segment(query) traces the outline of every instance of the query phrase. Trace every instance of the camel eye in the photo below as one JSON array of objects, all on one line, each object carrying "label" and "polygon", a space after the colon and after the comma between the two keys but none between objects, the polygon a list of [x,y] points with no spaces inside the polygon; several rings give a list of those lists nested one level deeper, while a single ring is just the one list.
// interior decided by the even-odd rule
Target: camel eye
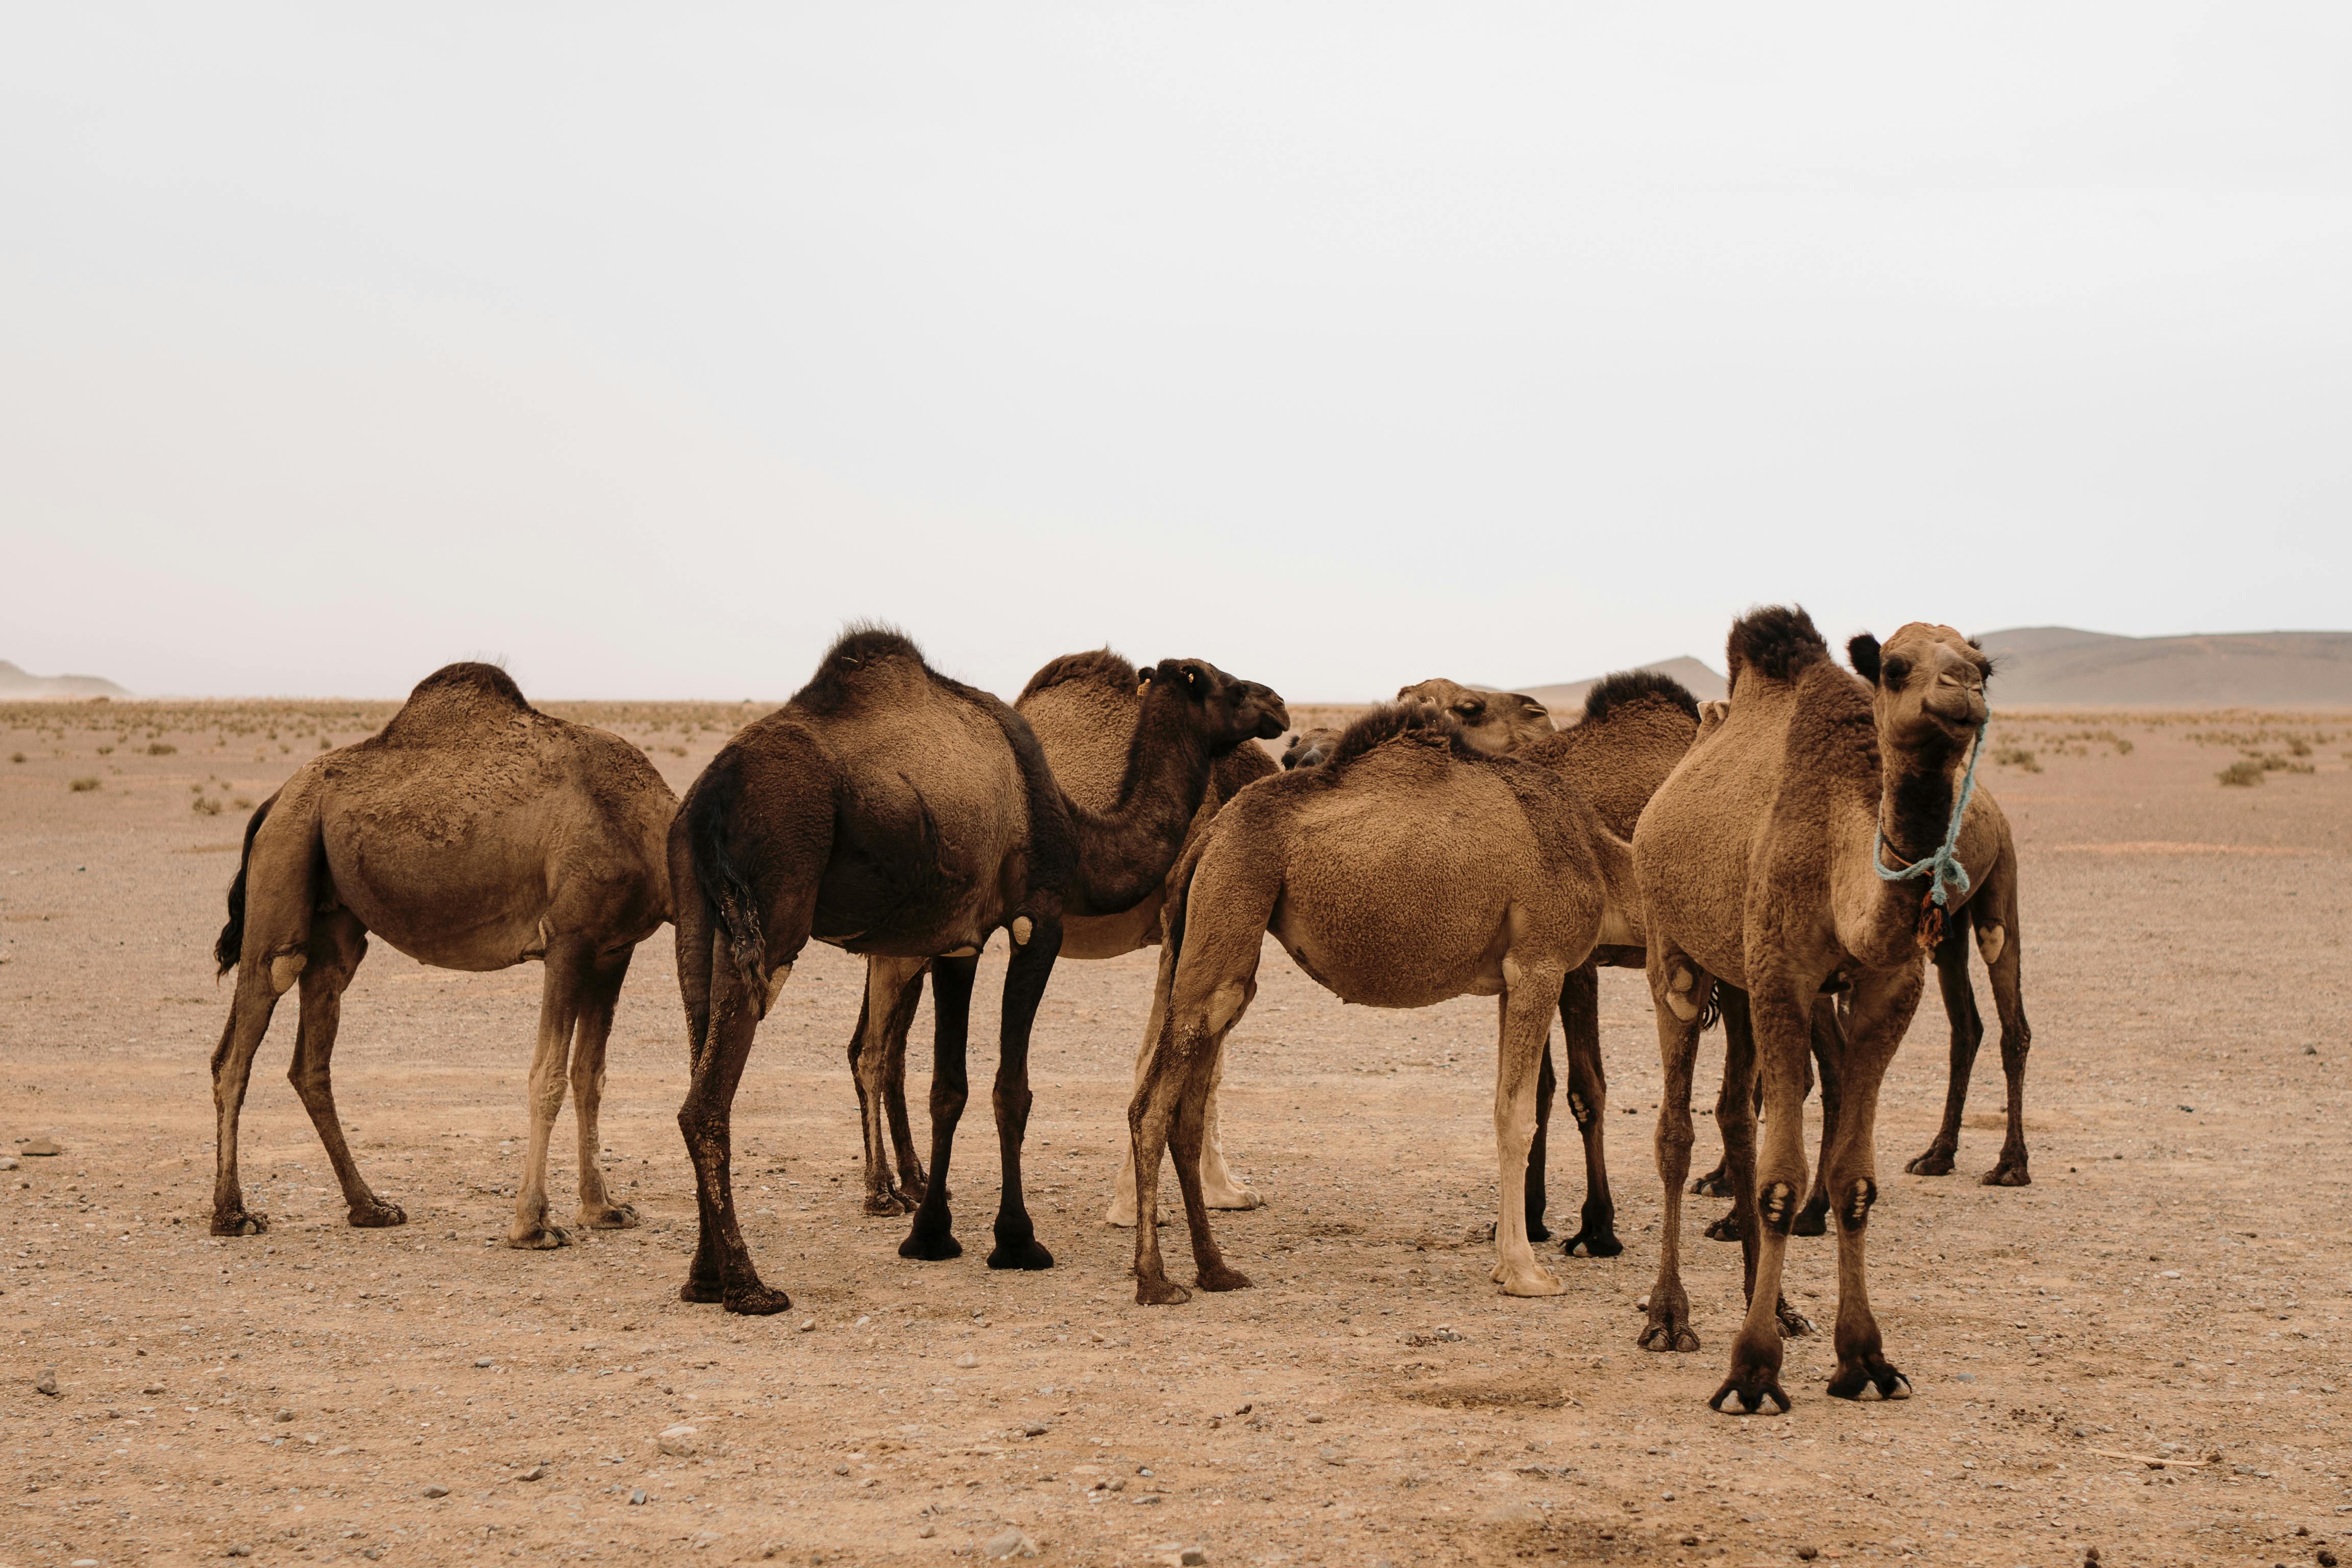
[{"label": "camel eye", "polygon": [[1906,680],[1911,668],[1910,660],[1899,656],[1889,656],[1884,659],[1882,666],[1882,676],[1884,683],[1890,689],[1899,689]]}]

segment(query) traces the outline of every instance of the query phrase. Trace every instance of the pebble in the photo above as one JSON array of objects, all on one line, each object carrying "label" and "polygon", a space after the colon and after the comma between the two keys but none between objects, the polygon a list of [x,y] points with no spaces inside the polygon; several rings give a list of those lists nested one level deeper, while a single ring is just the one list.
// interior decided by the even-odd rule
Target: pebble
[{"label": "pebble", "polygon": [[521,1482],[534,1482],[544,1479],[548,1473],[548,1468],[544,1463],[532,1465],[517,1478]]},{"label": "pebble", "polygon": [[0,1156],[0,1171],[13,1171],[20,1168],[20,1161],[13,1155]]},{"label": "pebble", "polygon": [[494,1364],[494,1358],[487,1356],[477,1357],[473,1364],[478,1368],[488,1368]]},{"label": "pebble", "polygon": [[449,1488],[436,1484],[431,1484],[422,1489],[421,1495],[427,1499],[437,1499],[449,1496]]},{"label": "pebble", "polygon": [[1049,1429],[1046,1424],[1034,1421],[1024,1424],[1021,1429],[1023,1436],[1033,1437],[1045,1435]]},{"label": "pebble", "polygon": [[666,1429],[658,1435],[656,1441],[659,1452],[673,1457],[692,1457],[698,1450],[698,1429],[692,1426],[681,1424]]},{"label": "pebble", "polygon": [[980,1364],[977,1356],[968,1352],[957,1356],[954,1363],[958,1368],[968,1369],[975,1368]]},{"label": "pebble", "polygon": [[984,1543],[982,1549],[982,1554],[992,1559],[1002,1560],[1017,1556],[1034,1557],[1038,1554],[1037,1543],[1016,1527],[1009,1527]]},{"label": "pebble", "polygon": [[242,1543],[229,1545],[226,1550],[225,1555],[231,1557],[248,1557],[252,1555],[251,1546]]},{"label": "pebble", "polygon": [[817,1326],[816,1320],[810,1318],[803,1321],[799,1326],[799,1331],[805,1333],[814,1331]]},{"label": "pebble", "polygon": [[936,1526],[926,1523],[916,1531],[919,1539],[930,1539],[936,1536]]},{"label": "pebble", "polygon": [[295,1419],[295,1414],[291,1409],[282,1408],[275,1413],[272,1420],[281,1423],[289,1423]]},{"label": "pebble", "polygon": [[643,1488],[633,1489],[629,1495],[628,1501],[631,1506],[641,1506],[646,1503],[648,1497],[647,1493]]},{"label": "pebble", "polygon": [[22,1152],[26,1155],[45,1157],[61,1155],[64,1152],[63,1148],[52,1139],[45,1136],[37,1136],[27,1141],[22,1147]]},{"label": "pebble", "polygon": [[57,1370],[54,1366],[42,1369],[36,1376],[33,1384],[36,1392],[47,1396],[56,1397],[59,1392]]}]

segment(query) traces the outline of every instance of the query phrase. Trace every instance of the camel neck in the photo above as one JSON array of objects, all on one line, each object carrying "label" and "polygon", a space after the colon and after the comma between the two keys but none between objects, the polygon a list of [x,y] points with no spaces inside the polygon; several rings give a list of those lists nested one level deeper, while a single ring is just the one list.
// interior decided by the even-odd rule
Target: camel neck
[{"label": "camel neck", "polygon": [[1851,836],[1863,852],[1853,863],[1866,869],[1870,885],[1863,890],[1872,903],[1869,945],[1883,962],[1892,963],[1917,951],[1922,903],[1929,895],[1931,883],[1920,879],[1886,879],[1877,868],[1897,868],[1933,856],[1946,839],[1958,794],[1958,776],[1966,758],[1966,747],[1939,735],[1916,746],[1892,746],[1880,735],[1880,790],[1868,823],[1854,823]]},{"label": "camel neck", "polygon": [[1095,813],[1070,803],[1078,845],[1078,912],[1113,913],[1133,907],[1166,879],[1205,792],[1213,758],[1185,695],[1156,687],[1143,696],[1115,804],[1106,812]]}]

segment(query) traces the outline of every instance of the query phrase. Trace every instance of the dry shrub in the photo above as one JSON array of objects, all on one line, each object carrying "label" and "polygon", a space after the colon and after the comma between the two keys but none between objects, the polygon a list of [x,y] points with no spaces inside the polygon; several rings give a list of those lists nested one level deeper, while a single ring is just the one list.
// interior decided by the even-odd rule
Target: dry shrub
[{"label": "dry shrub", "polygon": [[2265,771],[2260,763],[2252,760],[2241,760],[2220,771],[2216,776],[2221,784],[2226,786],[2250,786],[2263,784],[2266,779]]},{"label": "dry shrub", "polygon": [[98,790],[101,784],[100,779],[94,776],[83,776],[69,780],[68,787],[72,793],[86,793]]},{"label": "dry shrub", "polygon": [[2037,773],[2043,771],[2037,759],[2036,752],[2030,749],[2015,746],[2005,746],[1995,750],[1994,762],[2002,765],[2018,767],[2027,772]]},{"label": "dry shrub", "polygon": [[173,743],[161,742],[153,742],[145,749],[150,756],[160,756],[174,754],[177,749]]},{"label": "dry shrub", "polygon": [[200,795],[192,802],[192,810],[199,814],[208,816],[218,816],[224,808],[219,799]]}]

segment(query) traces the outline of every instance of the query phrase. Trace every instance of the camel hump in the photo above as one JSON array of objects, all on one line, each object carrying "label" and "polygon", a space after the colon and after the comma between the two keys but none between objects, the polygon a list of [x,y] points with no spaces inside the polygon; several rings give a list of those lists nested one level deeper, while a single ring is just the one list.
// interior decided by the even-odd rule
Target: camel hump
[{"label": "camel hump", "polygon": [[1042,691],[1055,686],[1076,683],[1111,688],[1130,695],[1136,691],[1139,677],[1133,663],[1106,646],[1099,648],[1059,656],[1042,667],[1030,679],[1016,700],[1016,708]]},{"label": "camel hump", "polygon": [[1586,694],[1583,712],[1585,723],[1605,721],[1613,709],[1634,707],[1648,702],[1663,702],[1679,709],[1696,723],[1701,719],[1697,700],[1687,688],[1669,675],[1655,670],[1633,669],[1605,674]]},{"label": "camel hump", "polygon": [[496,666],[473,660],[444,665],[416,685],[404,704],[385,727],[382,736],[390,743],[428,744],[446,738],[477,731],[487,722],[499,722],[535,712],[509,674]]},{"label": "camel hump", "polygon": [[1828,645],[1802,606],[1765,605],[1750,611],[1733,625],[1726,646],[1730,684],[1735,691],[1743,670],[1752,669],[1761,678],[1780,681],[1793,680],[1803,669],[1830,659]]},{"label": "camel hump", "polygon": [[1458,757],[1482,761],[1484,756],[1463,742],[1461,724],[1449,710],[1422,703],[1384,704],[1349,723],[1336,741],[1321,768],[1314,771],[1336,778],[1348,763],[1388,742],[1400,741],[1446,750]]},{"label": "camel hump", "polygon": [[909,688],[942,679],[930,669],[918,646],[903,633],[884,626],[853,626],[824,653],[813,678],[791,699],[789,706],[823,716],[855,708],[871,696],[903,697]]}]

